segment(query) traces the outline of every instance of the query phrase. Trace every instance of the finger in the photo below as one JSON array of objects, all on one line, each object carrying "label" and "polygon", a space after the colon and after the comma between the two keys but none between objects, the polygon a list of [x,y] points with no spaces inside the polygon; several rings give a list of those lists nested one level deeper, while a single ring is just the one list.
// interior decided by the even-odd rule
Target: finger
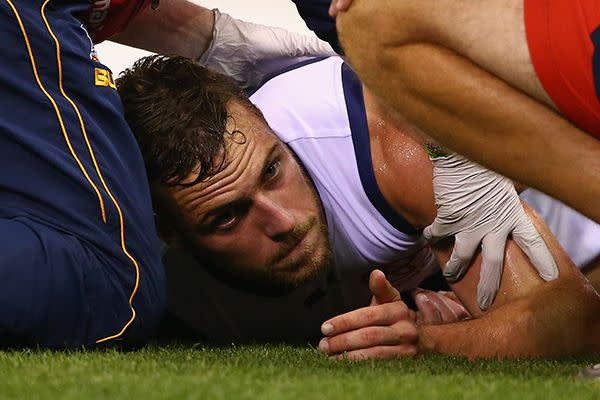
[{"label": "finger", "polygon": [[557,265],[546,244],[529,218],[526,217],[521,219],[515,228],[512,233],[513,238],[517,244],[530,259],[542,279],[549,281],[558,278],[559,272]]},{"label": "finger", "polygon": [[400,320],[412,320],[413,316],[404,302],[400,301],[375,306],[370,306],[361,308],[335,317],[323,323],[321,327],[322,333],[326,336],[331,336],[358,329],[370,326],[385,326],[390,325]]},{"label": "finger", "polygon": [[417,310],[415,313],[415,321],[417,325],[421,325],[425,324],[424,321],[424,317],[421,311]]},{"label": "finger", "polygon": [[411,357],[418,354],[418,350],[416,345],[406,344],[391,346],[378,346],[364,349],[356,350],[332,356],[332,358],[341,361],[345,360],[352,361],[361,361],[369,359],[384,359],[406,357]]},{"label": "finger", "polygon": [[436,218],[432,224],[424,228],[423,235],[428,242],[434,243],[442,239],[455,233],[451,228],[451,225],[444,224],[440,224]]},{"label": "finger", "polygon": [[451,300],[452,301],[460,303],[460,301],[456,295],[453,291],[438,291],[437,293]]},{"label": "finger", "polygon": [[[448,306],[452,311],[455,316],[457,321],[461,321],[472,318],[469,312],[463,305],[453,292],[437,292],[440,294],[441,298]],[[446,320],[445,322],[451,322]]]},{"label": "finger", "polygon": [[352,2],[352,0],[332,0],[332,1],[329,8],[329,14],[332,18],[337,16],[339,12],[348,10]]},{"label": "finger", "polygon": [[504,253],[507,237],[504,233],[491,233],[484,238],[482,244],[482,255],[483,259],[480,274],[480,278],[477,289],[477,301],[481,310],[487,310],[491,305],[497,293],[499,286],[503,268]]},{"label": "finger", "polygon": [[450,306],[446,302],[442,296],[434,292],[428,292],[423,295],[430,306],[430,308],[435,310],[435,313],[431,313],[432,317],[430,321],[425,320],[425,323],[438,324],[459,321],[458,316]]},{"label": "finger", "polygon": [[330,6],[328,10],[328,14],[332,17],[336,17],[337,15],[338,10],[337,9],[337,0],[332,0]]},{"label": "finger", "polygon": [[419,324],[437,324],[442,322],[442,318],[440,312],[436,306],[435,303],[431,302],[425,291],[420,291],[413,296],[418,310],[420,314]]},{"label": "finger", "polygon": [[466,319],[468,317],[468,313],[462,305],[451,300],[439,293],[431,291],[423,291],[415,295],[415,302],[419,310],[422,314],[421,324],[437,324],[455,322]]},{"label": "finger", "polygon": [[371,303],[372,306],[390,302],[399,301],[401,298],[399,291],[393,287],[387,279],[382,271],[376,269],[371,272],[369,282],[369,287],[371,292],[373,296]]},{"label": "finger", "polygon": [[451,283],[459,281],[467,270],[475,252],[480,243],[481,239],[478,235],[475,237],[473,232],[462,232],[457,234],[453,250],[449,260],[443,268],[443,274],[447,281]]},{"label": "finger", "polygon": [[416,342],[418,335],[416,325],[411,321],[400,321],[390,326],[370,326],[333,336],[324,338],[319,342],[319,350],[324,353],[329,354],[334,354],[371,347],[385,345],[396,345]]},{"label": "finger", "polygon": [[340,11],[344,11],[348,10],[353,0],[338,0],[337,3],[337,10]]}]

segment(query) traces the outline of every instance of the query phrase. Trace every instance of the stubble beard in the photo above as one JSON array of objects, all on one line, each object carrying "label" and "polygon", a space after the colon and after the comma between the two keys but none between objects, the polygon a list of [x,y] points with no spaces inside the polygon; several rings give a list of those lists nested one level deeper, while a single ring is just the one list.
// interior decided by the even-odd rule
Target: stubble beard
[{"label": "stubble beard", "polygon": [[[328,232],[327,225],[315,217],[313,217],[300,226],[297,233],[292,232],[291,246],[284,247],[274,258],[275,262],[271,263],[265,268],[264,281],[278,287],[282,290],[290,291],[295,289],[300,286],[327,274],[331,267],[332,261],[331,250],[328,238]],[[309,232],[311,228],[317,229],[317,240],[325,241],[321,247],[318,243],[302,245],[304,246],[296,260],[291,260],[286,266],[278,265],[277,261],[283,260]]]}]

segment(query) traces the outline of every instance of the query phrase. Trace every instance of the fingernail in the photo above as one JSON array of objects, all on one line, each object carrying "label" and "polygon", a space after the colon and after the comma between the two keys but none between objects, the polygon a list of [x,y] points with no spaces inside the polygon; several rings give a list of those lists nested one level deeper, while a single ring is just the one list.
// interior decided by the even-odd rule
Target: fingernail
[{"label": "fingernail", "polygon": [[319,343],[319,350],[322,352],[327,353],[329,349],[329,347],[328,342],[326,338],[323,338]]},{"label": "fingernail", "polygon": [[448,272],[444,271],[443,274],[444,278],[446,279],[448,283],[454,283],[460,280],[460,276],[458,273],[454,272]]},{"label": "fingernail", "polygon": [[329,323],[326,323],[322,325],[321,330],[323,334],[327,336],[331,334],[333,331],[333,325]]},{"label": "fingernail", "polygon": [[415,300],[418,302],[425,303],[429,301],[429,300],[426,295],[420,293],[416,295]]}]

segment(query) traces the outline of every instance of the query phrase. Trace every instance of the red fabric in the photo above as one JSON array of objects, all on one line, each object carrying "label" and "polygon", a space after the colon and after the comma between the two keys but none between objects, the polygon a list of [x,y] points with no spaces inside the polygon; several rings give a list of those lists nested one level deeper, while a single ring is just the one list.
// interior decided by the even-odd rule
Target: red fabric
[{"label": "red fabric", "polygon": [[594,53],[594,46],[589,34],[600,26],[600,0],[524,0],[526,32],[531,58],[538,77],[543,87],[563,114],[582,129],[600,139],[600,103],[595,90],[592,57]]},{"label": "red fabric", "polygon": [[151,0],[92,0],[89,11],[85,17],[86,25],[95,44],[99,43],[120,32],[126,27],[133,18],[146,8]]}]

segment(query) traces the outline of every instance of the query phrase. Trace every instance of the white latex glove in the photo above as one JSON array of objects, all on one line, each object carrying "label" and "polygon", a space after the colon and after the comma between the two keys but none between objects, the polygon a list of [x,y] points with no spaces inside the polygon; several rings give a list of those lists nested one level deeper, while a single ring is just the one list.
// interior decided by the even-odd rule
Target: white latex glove
[{"label": "white latex glove", "polygon": [[558,278],[558,268],[545,243],[524,210],[512,182],[508,179],[456,154],[441,157],[432,158],[434,169],[433,185],[436,205],[438,210],[436,218],[432,225],[426,227],[423,233],[426,239],[435,241],[445,237],[456,235],[454,249],[449,260],[443,268],[443,274],[449,282],[456,282],[464,275],[475,252],[481,243],[483,260],[477,292],[477,302],[482,311],[490,307],[497,293],[502,273],[505,245],[509,233],[529,258],[542,278],[547,281]]},{"label": "white latex glove", "polygon": [[331,56],[336,54],[328,43],[321,41],[315,36],[304,35],[290,32],[284,29],[264,26],[235,19],[230,16],[215,9],[215,19],[212,44],[197,61],[200,65],[232,77],[246,88],[258,86],[266,76],[272,73],[298,61],[298,57],[322,57]]}]

